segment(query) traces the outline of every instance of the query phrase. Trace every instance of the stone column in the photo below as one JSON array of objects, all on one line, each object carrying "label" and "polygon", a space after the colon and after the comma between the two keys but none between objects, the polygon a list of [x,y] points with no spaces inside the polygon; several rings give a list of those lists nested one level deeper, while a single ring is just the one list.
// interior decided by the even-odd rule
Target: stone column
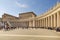
[{"label": "stone column", "polygon": [[36,21],[36,25],[37,23],[36,27],[38,27],[38,21]]},{"label": "stone column", "polygon": [[49,16],[49,20],[50,24],[49,26],[51,27],[51,16]]},{"label": "stone column", "polygon": [[45,19],[43,19],[43,25],[44,23],[43,27],[45,27]]},{"label": "stone column", "polygon": [[41,18],[41,27],[43,27],[43,20]]},{"label": "stone column", "polygon": [[57,27],[59,27],[60,25],[60,15],[58,11],[57,13]]},{"label": "stone column", "polygon": [[50,27],[50,15],[48,18],[48,27]]},{"label": "stone column", "polygon": [[29,20],[28,22],[28,28],[29,26]]},{"label": "stone column", "polygon": [[34,22],[30,21],[29,22],[29,27],[32,27],[33,24],[32,23]]},{"label": "stone column", "polygon": [[41,20],[43,20],[43,24],[42,24],[44,28],[44,19]]},{"label": "stone column", "polygon": [[39,20],[37,20],[38,26],[39,28]]},{"label": "stone column", "polygon": [[56,27],[56,14],[54,14],[54,27]]},{"label": "stone column", "polygon": [[49,26],[49,15],[48,17],[48,28]]},{"label": "stone column", "polygon": [[52,26],[52,14],[51,16],[51,28]]},{"label": "stone column", "polygon": [[47,17],[46,19],[46,28],[47,26]]},{"label": "stone column", "polygon": [[40,25],[42,28],[42,20],[41,18]]},{"label": "stone column", "polygon": [[45,17],[43,20],[43,27],[45,27]]},{"label": "stone column", "polygon": [[37,28],[38,26],[38,19],[37,21]]},{"label": "stone column", "polygon": [[40,19],[39,21],[39,28],[40,26]]},{"label": "stone column", "polygon": [[45,19],[45,28],[46,26],[46,17]]},{"label": "stone column", "polygon": [[40,21],[40,28],[41,26],[41,19]]},{"label": "stone column", "polygon": [[45,19],[43,19],[44,21],[44,28],[45,26]]},{"label": "stone column", "polygon": [[33,27],[35,27],[35,20],[33,20]]},{"label": "stone column", "polygon": [[37,19],[36,22],[35,21],[36,24],[36,28],[37,26]]},{"label": "stone column", "polygon": [[42,28],[43,26],[43,18],[42,20]]},{"label": "stone column", "polygon": [[29,27],[31,27],[31,21],[29,21]]},{"label": "stone column", "polygon": [[40,24],[40,23],[39,19],[38,22],[38,28]]},{"label": "stone column", "polygon": [[35,21],[35,28],[36,26],[36,19]]},{"label": "stone column", "polygon": [[49,24],[48,23],[48,16],[47,19],[47,29]]}]

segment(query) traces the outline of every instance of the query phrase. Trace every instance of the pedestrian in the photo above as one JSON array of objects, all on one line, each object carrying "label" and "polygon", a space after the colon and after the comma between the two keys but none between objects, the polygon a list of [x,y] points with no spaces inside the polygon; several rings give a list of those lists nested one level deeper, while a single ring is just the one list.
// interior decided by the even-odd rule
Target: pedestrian
[{"label": "pedestrian", "polygon": [[9,27],[8,23],[5,23],[5,30],[8,30],[9,28]]}]

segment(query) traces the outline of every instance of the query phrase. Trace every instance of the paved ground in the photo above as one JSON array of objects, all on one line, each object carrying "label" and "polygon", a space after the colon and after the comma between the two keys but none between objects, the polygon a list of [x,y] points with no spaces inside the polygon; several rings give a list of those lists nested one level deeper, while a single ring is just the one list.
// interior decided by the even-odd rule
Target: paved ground
[{"label": "paved ground", "polygon": [[60,40],[60,32],[57,32],[53,30],[43,29],[16,29],[8,31],[1,30],[0,33],[0,40]]}]

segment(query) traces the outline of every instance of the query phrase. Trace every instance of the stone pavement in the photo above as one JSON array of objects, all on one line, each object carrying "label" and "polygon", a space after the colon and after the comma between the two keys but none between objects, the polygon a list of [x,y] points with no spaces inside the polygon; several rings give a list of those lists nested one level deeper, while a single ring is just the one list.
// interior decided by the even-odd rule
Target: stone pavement
[{"label": "stone pavement", "polygon": [[7,31],[1,30],[0,33],[0,40],[60,40],[60,32],[56,32],[55,30],[41,29],[34,29],[28,28],[30,29],[16,29]]}]

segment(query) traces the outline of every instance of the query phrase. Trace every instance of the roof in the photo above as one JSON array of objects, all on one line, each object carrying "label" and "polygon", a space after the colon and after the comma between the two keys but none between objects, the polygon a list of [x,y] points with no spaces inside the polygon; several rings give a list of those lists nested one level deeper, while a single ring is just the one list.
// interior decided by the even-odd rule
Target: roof
[{"label": "roof", "polygon": [[19,18],[14,16],[13,16],[9,14],[4,13],[4,15],[7,15],[12,17]]},{"label": "roof", "polygon": [[33,12],[24,12],[26,13],[21,13],[18,15],[28,14],[32,14],[36,16],[38,16]]}]

